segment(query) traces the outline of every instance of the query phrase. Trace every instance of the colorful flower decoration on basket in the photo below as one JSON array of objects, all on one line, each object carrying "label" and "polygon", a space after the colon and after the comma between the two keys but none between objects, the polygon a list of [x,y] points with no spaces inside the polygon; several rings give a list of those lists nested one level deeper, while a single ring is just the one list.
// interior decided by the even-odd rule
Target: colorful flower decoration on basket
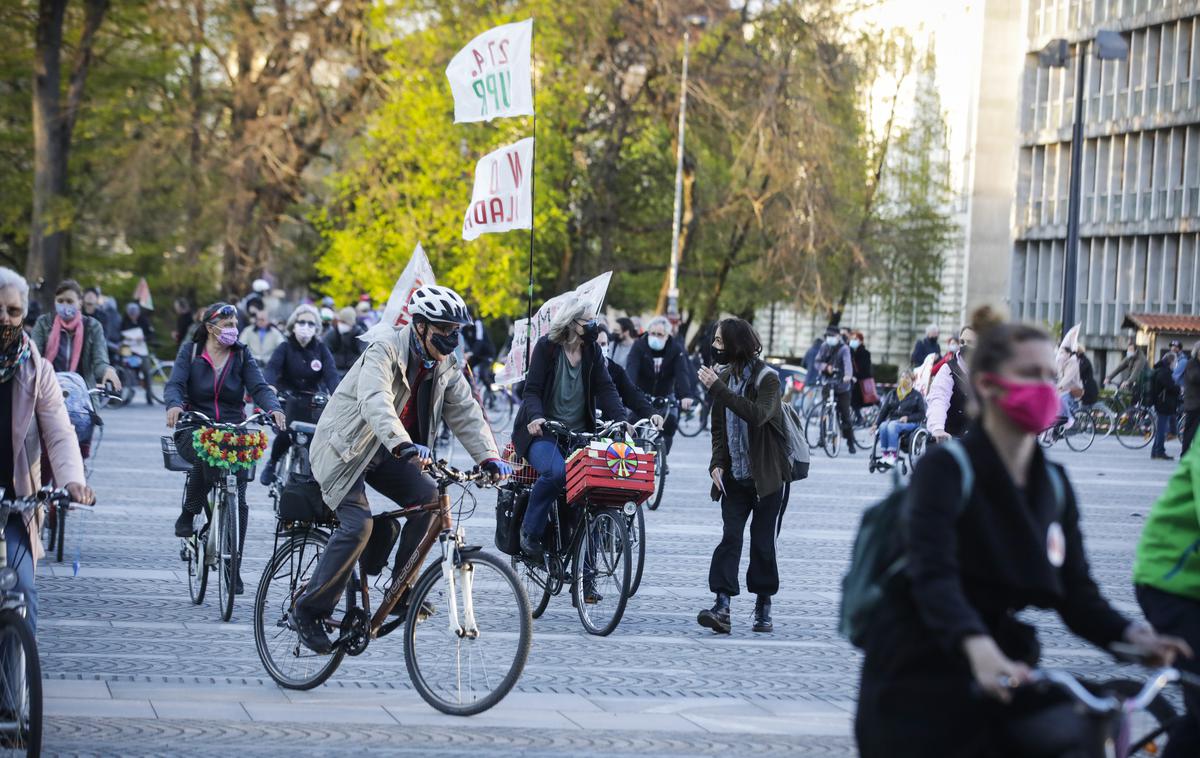
[{"label": "colorful flower decoration on basket", "polygon": [[619,478],[628,478],[638,469],[638,460],[633,447],[623,442],[613,442],[607,449],[605,455],[607,465],[614,475]]},{"label": "colorful flower decoration on basket", "polygon": [[208,427],[196,429],[193,435],[193,447],[202,461],[211,466],[235,472],[244,469],[250,469],[260,460],[267,446],[267,435],[261,431],[256,431],[236,433]]}]

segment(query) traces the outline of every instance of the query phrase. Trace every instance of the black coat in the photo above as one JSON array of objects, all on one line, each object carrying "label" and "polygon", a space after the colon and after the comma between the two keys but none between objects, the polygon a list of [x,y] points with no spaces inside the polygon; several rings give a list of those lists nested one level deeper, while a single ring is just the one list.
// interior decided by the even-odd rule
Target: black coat
[{"label": "black coat", "polygon": [[[523,458],[528,458],[528,449],[533,439],[526,426],[533,420],[546,417],[545,400],[551,396],[556,373],[556,362],[562,347],[542,336],[533,349],[524,385],[521,407],[514,422],[512,441],[516,452]],[[594,343],[584,343],[582,347],[582,369],[587,427],[586,432],[595,430],[594,411],[598,408],[605,420],[625,420],[626,412],[608,371],[599,346]]]},{"label": "black coat", "polygon": [[331,326],[323,337],[323,342],[332,354],[334,365],[338,372],[345,374],[353,365],[365,349],[365,344],[358,337],[366,331],[361,325],[355,324],[347,334],[341,334],[335,325]]},{"label": "black coat", "polygon": [[1183,373],[1183,402],[1182,407],[1185,412],[1195,412],[1200,411],[1200,360],[1192,358],[1188,363]]},{"label": "black coat", "polygon": [[1099,387],[1095,377],[1094,368],[1092,364],[1085,354],[1081,353],[1078,356],[1079,375],[1083,388],[1083,394],[1080,399],[1081,403],[1086,406],[1090,406],[1099,399]]},{"label": "black coat", "polygon": [[911,357],[911,362],[914,367],[919,367],[930,353],[940,358],[943,353],[936,339],[926,337],[916,342]]},{"label": "black coat", "polygon": [[671,397],[682,398],[695,396],[692,382],[689,377],[690,367],[687,357],[678,340],[669,336],[663,351],[655,351],[650,348],[647,335],[643,335],[635,343],[626,362],[626,369],[631,379],[638,388],[648,395],[656,397]]},{"label": "black coat", "polygon": [[273,352],[265,371],[265,379],[280,392],[296,395],[322,392],[332,394],[340,380],[334,361],[334,357],[327,346],[315,337],[302,347],[295,337],[290,337]]},{"label": "black coat", "polygon": [[647,400],[645,395],[635,386],[624,369],[616,362],[611,359],[606,359],[607,366],[610,376],[623,404],[628,412],[627,420],[632,422],[637,420],[649,418],[657,413]]},{"label": "black coat", "polygon": [[855,381],[851,387],[851,402],[853,407],[860,408],[865,404],[862,392],[862,380],[873,378],[873,369],[871,353],[863,344],[856,349],[850,349]]},{"label": "black coat", "polygon": [[[975,475],[969,502],[959,516],[962,474],[949,451],[934,448],[918,462],[911,482],[897,539],[907,547],[907,575],[886,594],[867,631],[856,727],[862,758],[990,755],[986,750],[997,743],[994,730],[1005,711],[975,694],[973,678],[961,644],[968,635],[990,634],[1008,657],[1035,666],[1041,653],[1035,629],[1018,620],[1014,614],[1028,607],[1053,609],[1072,632],[1102,648],[1121,638],[1129,622],[1104,599],[1091,576],[1079,526],[1079,513],[1073,490],[1065,485],[1064,503],[1057,503],[1042,450],[1036,449],[1025,490],[1017,489],[988,437],[975,425],[962,441]],[[1051,545],[1061,549],[1062,564],[1055,568],[1050,557]]]},{"label": "black coat", "polygon": [[1155,410],[1160,415],[1173,415],[1178,412],[1180,405],[1180,392],[1178,386],[1173,379],[1172,368],[1165,359],[1161,359],[1155,366],[1151,378],[1151,396]]},{"label": "black coat", "polygon": [[182,345],[176,357],[170,378],[164,389],[164,401],[168,408],[177,407],[202,413],[215,421],[227,423],[239,423],[245,420],[245,395],[250,394],[256,405],[266,411],[281,410],[277,397],[265,380],[260,368],[243,344],[237,343],[233,346],[231,354],[218,377],[214,371],[212,364],[204,357],[204,345],[193,342]]},{"label": "black coat", "polygon": [[899,400],[895,391],[888,393],[878,414],[876,424],[881,425],[886,421],[906,418],[909,423],[924,423],[927,408],[924,395],[915,389],[911,389],[903,400]]}]

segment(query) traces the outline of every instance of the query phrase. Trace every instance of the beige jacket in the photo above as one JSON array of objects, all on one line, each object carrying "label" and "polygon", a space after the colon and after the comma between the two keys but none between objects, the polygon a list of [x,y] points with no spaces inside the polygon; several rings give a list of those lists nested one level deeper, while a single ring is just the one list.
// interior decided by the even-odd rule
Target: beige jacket
[{"label": "beige jacket", "polygon": [[[341,381],[322,414],[310,447],[312,473],[321,486],[323,499],[327,507],[336,509],[365,470],[380,444],[390,451],[411,440],[399,417],[410,396],[410,387],[405,375],[408,358],[411,325],[370,344]],[[438,430],[443,415],[451,430],[477,463],[500,456],[492,432],[456,359],[452,356],[436,365],[431,400],[432,418],[428,429]]]}]

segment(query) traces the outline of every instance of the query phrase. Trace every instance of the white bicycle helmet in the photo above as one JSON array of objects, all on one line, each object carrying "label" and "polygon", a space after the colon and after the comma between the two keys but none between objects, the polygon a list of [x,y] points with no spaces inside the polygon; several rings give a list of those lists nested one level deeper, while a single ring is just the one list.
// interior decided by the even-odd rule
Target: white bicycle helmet
[{"label": "white bicycle helmet", "polygon": [[463,325],[470,324],[472,320],[465,302],[456,292],[446,287],[434,286],[423,286],[413,292],[408,305],[409,311],[414,317],[419,316],[431,322],[446,323]]}]

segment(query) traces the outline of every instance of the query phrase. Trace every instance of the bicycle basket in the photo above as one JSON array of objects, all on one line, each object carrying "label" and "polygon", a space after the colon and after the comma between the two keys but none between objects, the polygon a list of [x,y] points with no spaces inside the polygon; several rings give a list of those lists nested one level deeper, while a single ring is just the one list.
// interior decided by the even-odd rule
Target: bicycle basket
[{"label": "bicycle basket", "polygon": [[169,436],[163,436],[160,441],[165,469],[169,471],[182,472],[190,472],[193,466],[178,453],[173,437]]},{"label": "bicycle basket", "polygon": [[535,483],[538,477],[537,471],[515,452],[514,445],[510,442],[504,447],[501,457],[513,467],[513,473],[509,480],[519,484],[531,486]]},{"label": "bicycle basket", "polygon": [[619,507],[630,501],[640,504],[652,496],[655,485],[655,456],[625,442],[594,442],[587,447],[576,450],[566,459],[567,481],[567,502],[572,504],[586,500],[595,505]]}]

